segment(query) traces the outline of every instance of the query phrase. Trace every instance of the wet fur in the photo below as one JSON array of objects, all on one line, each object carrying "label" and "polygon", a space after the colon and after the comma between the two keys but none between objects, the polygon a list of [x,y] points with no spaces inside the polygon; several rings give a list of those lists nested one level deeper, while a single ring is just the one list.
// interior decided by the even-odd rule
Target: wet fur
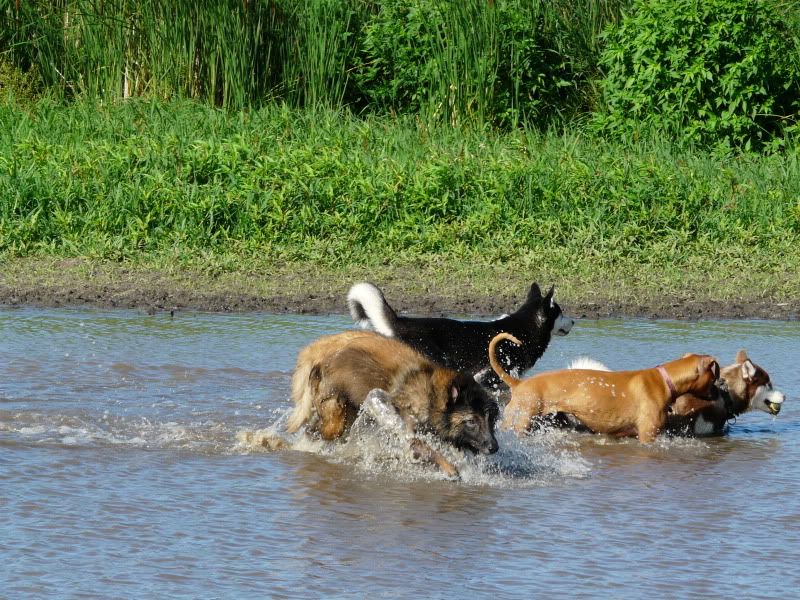
[{"label": "wet fur", "polygon": [[715,387],[714,397],[710,401],[696,398],[689,394],[681,396],[677,399],[667,421],[666,430],[675,435],[722,435],[729,420],[749,411],[760,410],[771,413],[766,406],[756,406],[760,389],[770,390],[764,396],[779,406],[785,401],[784,393],[772,389],[771,378],[765,370],[751,361],[744,350],[739,350],[734,363],[722,368],[720,374],[720,382],[724,384],[728,391],[730,403],[727,407],[723,394],[719,387]]},{"label": "wet fur", "polygon": [[[287,422],[287,431],[294,432],[303,426],[329,440],[340,437],[351,425],[368,394],[376,388],[387,391],[385,398],[397,412],[410,432],[428,431],[459,448],[464,448],[479,452],[493,452],[497,450],[494,427],[498,412],[497,406],[484,389],[468,375],[436,365],[403,343],[370,331],[353,331],[321,338],[303,349],[299,354],[292,382],[292,397],[295,407]],[[470,421],[479,431],[467,431]]]},{"label": "wet fur", "polygon": [[433,361],[448,368],[470,373],[487,386],[496,386],[500,381],[490,368],[486,349],[490,340],[500,332],[510,332],[522,342],[520,346],[508,345],[504,348],[503,363],[506,369],[522,372],[532,367],[545,351],[550,342],[555,323],[563,323],[560,334],[565,335],[575,321],[564,316],[560,307],[554,300],[554,288],[543,296],[537,283],[532,284],[525,302],[516,312],[492,321],[464,321],[446,318],[431,318],[398,316],[377,287],[368,283],[360,283],[353,286],[348,294],[348,304],[353,320],[363,328],[370,327],[383,334],[403,341]]},{"label": "wet fur", "polygon": [[[504,371],[496,356],[498,343],[504,339],[516,343],[515,337],[503,332],[492,340],[489,347],[489,355],[492,367],[501,379],[510,387],[512,396],[500,427],[521,433],[530,429],[532,416],[561,412],[573,415],[591,431],[621,436],[637,436],[642,443],[651,443],[664,426],[668,408],[674,399],[657,369],[615,372],[579,369],[570,369],[540,374],[525,380],[514,378]],[[713,356],[688,354],[682,358],[663,365],[673,382],[678,394],[692,393],[699,398],[709,398],[712,386],[719,374],[719,367]]]}]

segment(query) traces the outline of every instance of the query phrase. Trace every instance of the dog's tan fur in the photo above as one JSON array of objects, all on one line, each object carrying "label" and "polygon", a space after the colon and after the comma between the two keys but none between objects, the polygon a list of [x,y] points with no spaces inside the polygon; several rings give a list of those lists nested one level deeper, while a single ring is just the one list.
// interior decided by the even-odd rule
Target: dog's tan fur
[{"label": "dog's tan fur", "polygon": [[[616,372],[573,369],[543,373],[524,380],[514,378],[504,371],[495,354],[498,342],[505,339],[517,344],[518,340],[509,334],[501,333],[491,340],[489,347],[490,363],[497,374],[511,389],[511,400],[506,407],[501,427],[521,433],[529,429],[532,417],[550,413],[568,413],[573,415],[593,432],[624,436],[637,436],[642,443],[651,443],[663,427],[667,416],[667,408],[676,399],[657,368]],[[719,373],[719,365],[713,357],[706,355],[688,354],[682,358],[662,365],[675,385],[677,395],[691,393],[700,398],[710,397],[712,386]]]},{"label": "dog's tan fur", "polygon": [[[429,430],[446,441],[458,440],[465,420],[481,421],[477,426],[491,438],[493,449],[480,451],[496,451],[493,429],[497,409],[484,390],[468,375],[436,365],[402,342],[368,331],[350,331],[324,337],[310,344],[299,353],[292,381],[292,397],[295,407],[287,422],[287,431],[293,432],[305,425],[328,441],[340,437],[352,423],[359,408],[373,389],[386,390],[385,398],[397,412],[410,433],[420,430]],[[454,466],[442,466],[443,457],[415,438],[411,445],[417,455],[432,460],[447,472],[456,471]],[[471,410],[469,406],[460,404],[474,395],[480,396],[477,406],[493,410]]]}]

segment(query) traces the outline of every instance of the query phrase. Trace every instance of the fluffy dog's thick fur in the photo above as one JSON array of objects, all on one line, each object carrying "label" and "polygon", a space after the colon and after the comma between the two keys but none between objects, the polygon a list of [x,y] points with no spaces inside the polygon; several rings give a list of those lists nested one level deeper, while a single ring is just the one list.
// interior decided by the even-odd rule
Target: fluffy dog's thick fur
[{"label": "fluffy dog's thick fur", "polygon": [[712,356],[689,354],[680,359],[666,363],[659,368],[615,372],[579,369],[570,369],[539,374],[523,381],[507,375],[496,358],[497,345],[501,340],[518,341],[508,333],[501,333],[492,340],[489,347],[491,365],[500,378],[511,388],[512,398],[506,407],[501,427],[521,433],[531,428],[531,418],[539,415],[562,412],[573,415],[592,432],[624,436],[637,436],[642,443],[652,442],[665,424],[668,408],[679,395],[690,393],[699,398],[710,398],[713,384],[719,374],[719,365]]},{"label": "fluffy dog's thick fur", "polygon": [[428,431],[459,448],[485,453],[493,453],[498,449],[494,428],[498,413],[497,406],[484,389],[468,375],[436,365],[403,343],[369,331],[352,331],[324,337],[310,344],[299,353],[292,381],[292,396],[295,406],[287,424],[287,430],[292,433],[305,425],[325,439],[337,439],[352,423],[359,408],[371,391],[378,389],[387,391],[383,398],[398,412],[409,432]]},{"label": "fluffy dog's thick fur", "polygon": [[522,372],[532,367],[545,351],[553,334],[566,335],[574,324],[574,320],[563,315],[561,308],[554,300],[553,287],[543,296],[537,283],[533,283],[524,304],[515,312],[493,321],[463,321],[446,318],[430,318],[398,316],[377,287],[369,283],[358,283],[350,289],[347,299],[350,312],[355,322],[363,328],[372,328],[385,335],[401,340],[442,366],[469,373],[486,386],[495,385],[500,381],[490,369],[486,350],[490,340],[500,332],[510,332],[521,341],[521,346],[505,346],[502,359],[505,369]]}]

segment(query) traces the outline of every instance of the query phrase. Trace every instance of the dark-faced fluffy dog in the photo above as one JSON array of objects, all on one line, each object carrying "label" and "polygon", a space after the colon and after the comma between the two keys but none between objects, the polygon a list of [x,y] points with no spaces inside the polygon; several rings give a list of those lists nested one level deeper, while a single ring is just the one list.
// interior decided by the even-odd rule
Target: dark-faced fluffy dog
[{"label": "dark-faced fluffy dog", "polygon": [[520,373],[532,367],[545,351],[553,335],[567,335],[575,321],[565,316],[554,298],[554,291],[552,287],[544,297],[537,283],[532,284],[525,302],[516,312],[492,321],[463,321],[446,318],[399,317],[387,302],[381,290],[371,283],[358,283],[350,289],[347,299],[350,312],[356,323],[363,328],[371,328],[386,336],[396,338],[410,345],[430,359],[443,366],[472,374],[482,385],[496,387],[501,383],[489,365],[488,342],[500,332],[509,332],[521,342],[520,347],[504,341],[499,351],[501,363],[507,371]]},{"label": "dark-faced fluffy dog", "polygon": [[[383,399],[398,413],[408,433],[429,432],[459,448],[487,454],[497,452],[498,446],[494,430],[499,407],[470,375],[436,365],[402,342],[369,331],[350,331],[320,338],[300,351],[292,380],[292,397],[295,407],[287,422],[287,431],[294,432],[302,426],[328,440],[339,438],[353,422],[361,405],[374,389],[386,390]],[[457,476],[457,470],[438,453],[415,437],[410,443],[416,454],[434,462],[448,474]]]}]

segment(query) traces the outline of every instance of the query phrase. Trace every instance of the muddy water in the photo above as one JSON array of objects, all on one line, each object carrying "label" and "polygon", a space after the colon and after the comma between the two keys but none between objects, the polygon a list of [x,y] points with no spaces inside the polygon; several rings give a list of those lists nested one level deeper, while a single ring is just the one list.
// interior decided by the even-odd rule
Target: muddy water
[{"label": "muddy water", "polygon": [[501,452],[487,460],[457,457],[466,481],[455,485],[425,467],[410,463],[396,438],[363,419],[347,444],[324,446],[297,437],[291,450],[267,453],[257,443],[259,432],[285,418],[290,373],[298,348],[320,335],[350,327],[346,317],[163,315],[73,310],[0,309],[0,598],[139,598],[336,597],[549,597],[562,593],[568,597],[785,597],[797,593],[800,552],[800,402],[800,372],[796,365],[800,323],[712,322],[582,321],[569,336],[555,341],[536,369],[558,368],[580,354],[602,359],[613,368],[643,368],[692,350],[713,353],[725,364],[744,346],[788,395],[784,410],[776,419],[761,413],[741,416],[725,438],[702,440],[660,439],[652,446],[575,433],[549,432],[521,440],[501,434]]}]

